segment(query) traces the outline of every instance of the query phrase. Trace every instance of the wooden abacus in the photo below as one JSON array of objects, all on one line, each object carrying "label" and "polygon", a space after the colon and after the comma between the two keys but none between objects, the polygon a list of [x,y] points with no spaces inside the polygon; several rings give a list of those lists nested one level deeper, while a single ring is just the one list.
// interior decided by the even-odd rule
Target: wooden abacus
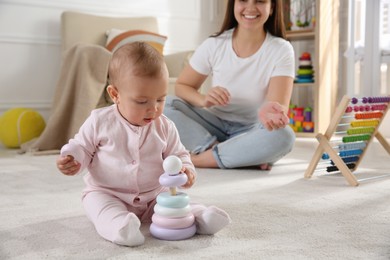
[{"label": "wooden abacus", "polygon": [[[326,167],[326,172],[340,171],[350,185],[355,186],[359,185],[359,181],[352,172],[356,170],[358,166],[365,154],[369,145],[375,137],[390,155],[390,145],[378,130],[381,123],[389,109],[390,97],[374,97],[358,99],[344,96],[336,110],[334,115],[325,133],[316,135],[319,144],[307,169],[304,176],[306,178],[311,178],[321,158],[326,159],[331,159],[330,166]],[[335,147],[330,143],[333,136],[342,133],[347,133],[342,138],[340,144]],[[346,130],[335,132],[337,128],[344,128],[351,127]]]}]

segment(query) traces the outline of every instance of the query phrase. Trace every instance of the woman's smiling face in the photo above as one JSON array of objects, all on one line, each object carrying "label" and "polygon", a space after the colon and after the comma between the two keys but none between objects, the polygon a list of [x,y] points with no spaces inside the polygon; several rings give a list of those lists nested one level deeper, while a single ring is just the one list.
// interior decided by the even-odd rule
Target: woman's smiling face
[{"label": "woman's smiling face", "polygon": [[272,13],[272,5],[271,0],[235,0],[234,9],[234,14],[237,21],[240,27],[247,29],[253,29],[258,30],[264,28],[264,24]]}]

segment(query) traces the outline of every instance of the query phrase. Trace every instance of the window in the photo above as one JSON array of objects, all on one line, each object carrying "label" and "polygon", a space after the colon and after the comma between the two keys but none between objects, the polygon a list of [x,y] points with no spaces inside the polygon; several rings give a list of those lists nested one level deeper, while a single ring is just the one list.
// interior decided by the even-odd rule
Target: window
[{"label": "window", "polygon": [[388,95],[390,92],[390,0],[350,0],[348,3],[348,29],[349,33],[348,48],[345,54],[347,60],[346,64],[347,76],[347,94],[351,96],[367,96]]}]

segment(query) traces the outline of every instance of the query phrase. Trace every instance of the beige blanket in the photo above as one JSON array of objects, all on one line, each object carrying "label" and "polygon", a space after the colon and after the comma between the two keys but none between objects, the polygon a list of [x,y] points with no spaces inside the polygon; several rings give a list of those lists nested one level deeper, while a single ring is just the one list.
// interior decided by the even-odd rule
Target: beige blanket
[{"label": "beige blanket", "polygon": [[101,106],[104,101],[104,91],[107,81],[108,65],[111,55],[105,48],[97,45],[83,44],[77,44],[66,52],[64,58],[52,106],[52,110],[45,129],[39,138],[31,141],[22,145],[21,152],[32,152],[45,154],[54,152],[55,153],[77,133],[79,128],[94,108]]}]

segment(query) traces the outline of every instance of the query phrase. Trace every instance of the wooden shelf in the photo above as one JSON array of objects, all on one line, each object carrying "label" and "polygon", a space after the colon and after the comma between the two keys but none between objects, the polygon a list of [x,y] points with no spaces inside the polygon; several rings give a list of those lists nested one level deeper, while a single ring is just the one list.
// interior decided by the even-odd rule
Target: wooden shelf
[{"label": "wooden shelf", "polygon": [[311,137],[315,137],[316,135],[316,133],[308,132],[295,132],[296,137],[306,137],[304,138]]},{"label": "wooden shelf", "polygon": [[314,87],[316,86],[315,82],[311,82],[313,83],[294,83],[294,87]]},{"label": "wooden shelf", "polygon": [[[336,102],[337,94],[339,51],[339,4],[340,0],[312,0],[315,4],[315,26],[309,29],[300,29],[287,31],[286,36],[296,50],[296,62],[299,62],[299,56],[302,52],[299,45],[308,46],[313,46],[314,50],[309,49],[312,57],[312,64],[314,72],[314,82],[310,83],[294,83],[295,95],[295,100],[292,98],[292,104],[304,106],[309,106],[313,109],[312,118],[312,122],[314,122],[314,133],[300,132],[296,132],[296,137],[314,137],[319,133],[324,132],[328,126],[332,117]],[[292,1],[285,1],[291,4]]]},{"label": "wooden shelf", "polygon": [[287,31],[286,33],[287,39],[291,41],[296,40],[302,40],[315,39],[315,33],[314,29],[310,29],[308,30],[301,30]]}]

